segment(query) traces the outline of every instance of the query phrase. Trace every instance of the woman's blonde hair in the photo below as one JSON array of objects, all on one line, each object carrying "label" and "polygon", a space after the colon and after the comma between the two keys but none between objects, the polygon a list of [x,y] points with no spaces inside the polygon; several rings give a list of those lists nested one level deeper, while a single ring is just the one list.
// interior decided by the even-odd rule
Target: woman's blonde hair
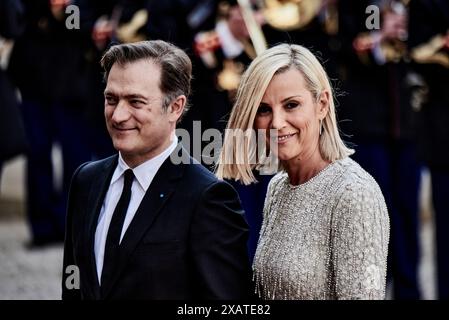
[{"label": "woman's blonde hair", "polygon": [[236,100],[232,110],[225,134],[223,146],[221,150],[215,173],[219,179],[233,179],[241,182],[246,185],[256,181],[252,169],[260,169],[264,164],[260,155],[266,153],[255,150],[256,143],[254,135],[247,135],[237,137],[237,142],[233,143],[236,136],[233,132],[236,130],[245,132],[252,131],[257,111],[266,90],[274,75],[282,73],[294,67],[304,76],[306,87],[311,93],[313,98],[318,101],[322,92],[327,90],[329,94],[329,101],[328,112],[322,123],[323,129],[319,139],[319,149],[323,159],[331,162],[350,156],[354,151],[345,145],[340,136],[337,124],[333,92],[329,79],[324,69],[316,57],[305,47],[293,44],[281,44],[267,50],[255,59],[251,63],[243,75],[237,91]]}]

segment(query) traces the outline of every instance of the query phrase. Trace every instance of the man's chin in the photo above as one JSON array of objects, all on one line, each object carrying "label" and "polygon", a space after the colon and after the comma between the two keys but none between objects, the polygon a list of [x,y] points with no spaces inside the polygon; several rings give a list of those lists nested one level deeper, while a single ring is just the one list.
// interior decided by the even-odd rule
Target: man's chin
[{"label": "man's chin", "polygon": [[128,145],[126,145],[122,143],[115,143],[113,144],[115,149],[122,154],[129,154],[135,152],[133,147]]}]

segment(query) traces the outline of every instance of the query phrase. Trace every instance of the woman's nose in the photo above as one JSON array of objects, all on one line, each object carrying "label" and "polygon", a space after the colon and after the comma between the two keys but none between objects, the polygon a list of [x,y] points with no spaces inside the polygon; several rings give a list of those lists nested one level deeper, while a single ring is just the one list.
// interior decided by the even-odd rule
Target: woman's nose
[{"label": "woman's nose", "polygon": [[285,125],[285,116],[282,111],[273,111],[272,115],[271,128],[274,129],[278,129],[276,130],[282,129]]}]

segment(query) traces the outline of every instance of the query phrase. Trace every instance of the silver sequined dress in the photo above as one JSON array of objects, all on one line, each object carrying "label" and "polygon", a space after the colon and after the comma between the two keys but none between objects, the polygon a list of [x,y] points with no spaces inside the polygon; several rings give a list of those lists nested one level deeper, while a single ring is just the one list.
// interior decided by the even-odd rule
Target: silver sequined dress
[{"label": "silver sequined dress", "polygon": [[280,172],[270,181],[264,208],[264,218],[253,266],[256,291],[262,299],[385,299],[386,265],[389,236],[389,222],[388,213],[382,193],[374,179],[349,157],[332,163],[307,182],[296,186],[290,185],[287,172]]}]

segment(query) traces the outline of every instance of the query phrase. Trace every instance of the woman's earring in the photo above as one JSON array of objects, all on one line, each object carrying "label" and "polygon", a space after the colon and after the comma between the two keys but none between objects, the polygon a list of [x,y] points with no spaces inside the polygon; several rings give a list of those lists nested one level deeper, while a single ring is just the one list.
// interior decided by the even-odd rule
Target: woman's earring
[{"label": "woman's earring", "polygon": [[319,120],[320,124],[319,125],[319,134],[321,137],[322,131],[322,120]]}]

